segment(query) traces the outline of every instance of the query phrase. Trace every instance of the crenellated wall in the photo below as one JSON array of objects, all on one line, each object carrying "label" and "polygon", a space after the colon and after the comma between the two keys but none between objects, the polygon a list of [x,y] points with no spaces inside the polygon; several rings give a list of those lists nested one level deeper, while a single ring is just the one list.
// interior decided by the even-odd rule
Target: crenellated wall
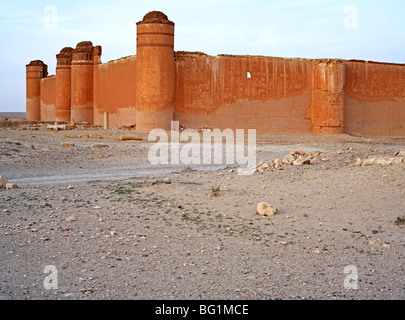
[{"label": "crenellated wall", "polygon": [[64,48],[57,56],[56,76],[47,77],[47,66],[40,60],[32,61],[27,67],[27,120],[87,122],[96,125],[103,125],[107,113],[110,128],[135,125],[138,131],[147,131],[157,128],[170,129],[172,120],[178,120],[181,126],[188,128],[256,129],[258,133],[286,134],[291,133],[311,133],[328,134],[345,133],[372,136],[405,136],[405,65],[333,59],[293,59],[258,56],[209,55],[199,52],[174,52],[174,24],[163,13],[154,11],[147,14],[137,25],[137,54],[101,64],[101,46],[95,46],[89,41],[80,42],[75,48]]}]

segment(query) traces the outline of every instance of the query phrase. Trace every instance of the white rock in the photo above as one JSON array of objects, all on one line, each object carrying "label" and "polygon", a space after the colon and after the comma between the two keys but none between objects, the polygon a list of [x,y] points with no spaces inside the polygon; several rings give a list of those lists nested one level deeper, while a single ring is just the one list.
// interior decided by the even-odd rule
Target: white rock
[{"label": "white rock", "polygon": [[257,213],[261,216],[272,216],[278,213],[277,209],[275,208],[271,205],[265,202],[262,202],[257,205]]},{"label": "white rock", "polygon": [[8,179],[6,177],[2,176],[0,176],[0,189],[4,189],[6,186],[8,182]]},{"label": "white rock", "polygon": [[7,189],[19,189],[19,186],[15,184],[9,183],[7,183],[5,187]]},{"label": "white rock", "polygon": [[374,157],[370,157],[364,160],[362,165],[364,166],[368,166],[375,165],[377,160],[378,159]]}]

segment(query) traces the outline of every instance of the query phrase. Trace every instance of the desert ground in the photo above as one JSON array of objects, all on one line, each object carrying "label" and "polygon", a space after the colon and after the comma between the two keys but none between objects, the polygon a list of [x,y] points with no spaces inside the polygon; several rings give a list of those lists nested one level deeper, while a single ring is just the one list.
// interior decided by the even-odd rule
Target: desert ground
[{"label": "desert ground", "polygon": [[[202,166],[168,165],[152,166],[148,160],[148,151],[152,145],[147,136],[130,128],[110,129],[80,125],[71,130],[49,130],[46,123],[35,123],[10,115],[0,115],[0,173],[19,189],[0,189],[0,300],[189,300],[277,300],[319,299],[390,300],[405,300],[405,226],[405,162],[400,161],[405,155],[405,138],[374,138],[343,135],[257,135],[257,169],[250,175],[238,174],[238,165]],[[256,205],[262,202],[270,204],[278,210],[274,216],[259,216]],[[288,164],[280,161],[292,153],[311,158],[305,163]],[[388,163],[360,163],[369,158],[394,159]],[[141,135],[144,141],[121,141],[120,136]],[[51,286],[48,277],[51,273],[56,277]],[[73,143],[74,147],[62,147],[60,143]],[[53,266],[57,273],[48,271],[47,266]],[[280,159],[276,166],[273,159]]]}]

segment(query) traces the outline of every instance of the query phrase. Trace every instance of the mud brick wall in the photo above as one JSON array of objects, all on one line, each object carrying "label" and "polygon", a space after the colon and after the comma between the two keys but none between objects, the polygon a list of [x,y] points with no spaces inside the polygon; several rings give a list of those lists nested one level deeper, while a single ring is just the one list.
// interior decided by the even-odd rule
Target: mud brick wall
[{"label": "mud brick wall", "polygon": [[94,85],[94,124],[99,125],[103,125],[104,119],[104,113],[108,111],[109,119],[109,123],[110,127],[115,128],[122,126],[128,126],[136,124],[136,108],[135,110],[137,88],[136,87],[136,56],[131,56],[104,64],[96,66],[95,70]]},{"label": "mud brick wall", "polygon": [[405,136],[405,65],[367,62],[363,61],[347,61],[346,66],[345,89],[345,133],[372,136],[392,136],[394,137]]},{"label": "mud brick wall", "polygon": [[41,79],[41,97],[40,101],[41,121],[55,121],[56,115],[56,111],[55,107],[56,103],[56,76],[52,76]]},{"label": "mud brick wall", "polygon": [[257,129],[257,133],[298,133],[311,132],[311,121],[308,114],[311,103],[312,66],[310,60],[296,59],[287,59],[253,56],[220,56],[214,57],[199,53],[176,52],[176,61],[175,113],[174,119],[179,121],[185,127],[199,128],[203,127],[225,129]]}]

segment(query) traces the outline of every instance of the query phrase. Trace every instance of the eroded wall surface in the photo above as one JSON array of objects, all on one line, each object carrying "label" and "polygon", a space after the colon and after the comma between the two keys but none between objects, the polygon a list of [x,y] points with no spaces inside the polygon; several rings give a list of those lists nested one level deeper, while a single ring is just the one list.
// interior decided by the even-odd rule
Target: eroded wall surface
[{"label": "eroded wall surface", "polygon": [[131,56],[104,64],[95,67],[94,86],[94,125],[103,125],[104,121],[104,113],[108,111],[109,122],[109,126],[113,128],[134,125],[136,122],[136,71],[136,56]]},{"label": "eroded wall surface", "polygon": [[56,76],[52,76],[41,79],[41,98],[40,102],[41,116],[41,121],[56,121],[56,111],[55,107],[56,103]]},{"label": "eroded wall surface", "polygon": [[369,136],[405,136],[405,65],[378,63],[359,61],[347,61],[346,66],[345,89],[345,133],[354,134]]},{"label": "eroded wall surface", "polygon": [[199,128],[203,127],[225,129],[257,129],[257,133],[302,133],[311,132],[311,122],[309,112],[312,98],[311,94],[312,78],[312,66],[310,60],[296,59],[288,59],[254,56],[227,56],[223,55],[214,57],[200,53],[176,52],[176,61],[175,111],[174,119],[179,121],[184,127]]}]

